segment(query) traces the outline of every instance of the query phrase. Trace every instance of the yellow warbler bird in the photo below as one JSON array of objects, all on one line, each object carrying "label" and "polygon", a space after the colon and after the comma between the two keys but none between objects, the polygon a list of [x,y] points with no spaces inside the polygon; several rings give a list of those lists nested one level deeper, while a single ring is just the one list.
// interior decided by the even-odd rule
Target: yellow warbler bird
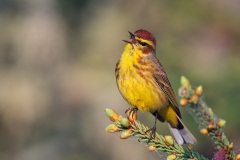
[{"label": "yellow warbler bird", "polygon": [[[186,143],[191,144],[196,144],[197,142],[195,138],[191,133],[186,127],[181,120],[181,114],[172,88],[165,71],[163,67],[159,61],[156,57],[156,40],[151,33],[145,30],[140,29],[133,33],[129,32],[130,34],[130,40],[123,40],[127,43],[120,59],[117,64],[115,69],[116,77],[117,84],[120,92],[126,101],[131,105],[137,109],[144,112],[148,112],[152,113],[155,117],[155,122],[154,127],[151,129],[154,136],[155,135],[156,127],[156,118],[162,122],[167,121],[170,129],[178,144],[182,144]],[[150,138],[152,138],[152,133]]]}]

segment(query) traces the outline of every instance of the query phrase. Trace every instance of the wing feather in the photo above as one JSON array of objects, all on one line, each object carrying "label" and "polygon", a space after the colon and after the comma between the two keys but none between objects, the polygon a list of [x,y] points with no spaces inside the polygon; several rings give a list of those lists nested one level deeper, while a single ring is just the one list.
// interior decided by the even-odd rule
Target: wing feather
[{"label": "wing feather", "polygon": [[158,60],[154,58],[155,59],[154,62],[155,62],[157,66],[155,70],[153,75],[155,79],[155,80],[160,88],[164,93],[167,98],[172,105],[173,105],[174,109],[180,118],[181,118],[181,114],[179,108],[178,109],[178,104],[174,93],[170,83],[168,79],[165,71],[161,64]]}]

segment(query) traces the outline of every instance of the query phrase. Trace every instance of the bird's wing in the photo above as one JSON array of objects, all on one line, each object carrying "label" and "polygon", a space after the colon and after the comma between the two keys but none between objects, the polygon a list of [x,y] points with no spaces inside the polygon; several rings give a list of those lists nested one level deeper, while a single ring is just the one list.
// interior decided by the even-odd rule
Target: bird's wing
[{"label": "bird's wing", "polygon": [[155,79],[155,80],[159,86],[161,90],[165,93],[165,95],[169,101],[173,106],[176,112],[181,119],[181,114],[179,108],[178,109],[178,104],[174,93],[170,83],[168,79],[165,71],[160,62],[156,59],[156,62],[155,62],[158,67],[156,67],[156,68],[153,75]]}]

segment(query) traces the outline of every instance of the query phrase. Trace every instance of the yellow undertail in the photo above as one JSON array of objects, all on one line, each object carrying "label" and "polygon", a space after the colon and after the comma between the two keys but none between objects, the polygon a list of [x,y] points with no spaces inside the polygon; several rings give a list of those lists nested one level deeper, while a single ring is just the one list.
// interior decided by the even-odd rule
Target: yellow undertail
[{"label": "yellow undertail", "polygon": [[179,122],[178,121],[178,117],[175,110],[174,110],[172,106],[170,106],[164,109],[159,110],[158,113],[161,117],[169,123],[171,123],[169,124],[173,127],[177,127]]}]

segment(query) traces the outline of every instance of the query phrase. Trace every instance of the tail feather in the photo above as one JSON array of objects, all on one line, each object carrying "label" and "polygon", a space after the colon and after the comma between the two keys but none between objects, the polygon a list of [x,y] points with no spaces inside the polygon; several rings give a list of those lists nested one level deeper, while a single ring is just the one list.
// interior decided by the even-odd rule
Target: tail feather
[{"label": "tail feather", "polygon": [[182,122],[180,119],[181,118],[178,118],[179,122],[184,127],[180,129],[172,127],[168,122],[168,125],[174,137],[178,144],[182,145],[183,144],[193,144],[193,145],[197,143],[197,141],[190,131],[187,128]]}]

